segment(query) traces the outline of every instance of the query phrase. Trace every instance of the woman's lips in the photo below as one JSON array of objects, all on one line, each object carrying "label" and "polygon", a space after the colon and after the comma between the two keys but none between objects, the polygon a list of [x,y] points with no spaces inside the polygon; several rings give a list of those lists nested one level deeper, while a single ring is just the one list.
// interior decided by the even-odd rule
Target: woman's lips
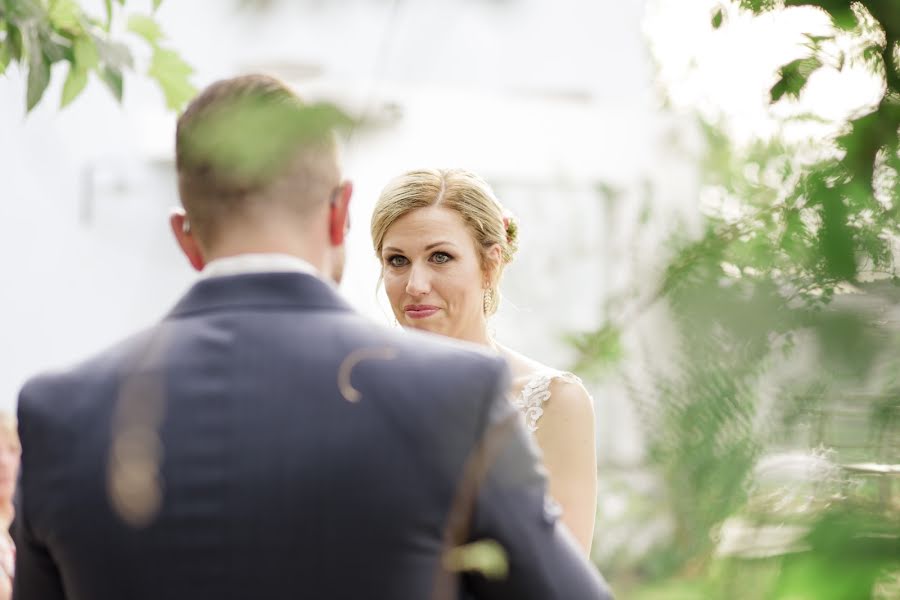
[{"label": "woman's lips", "polygon": [[440,310],[438,307],[429,305],[409,305],[403,308],[406,316],[412,319],[423,319],[432,316]]}]

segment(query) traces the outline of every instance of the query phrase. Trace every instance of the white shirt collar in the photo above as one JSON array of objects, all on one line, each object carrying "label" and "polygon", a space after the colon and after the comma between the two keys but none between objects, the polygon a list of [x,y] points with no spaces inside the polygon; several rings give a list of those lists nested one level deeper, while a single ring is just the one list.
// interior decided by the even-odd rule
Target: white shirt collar
[{"label": "white shirt collar", "polygon": [[282,272],[297,272],[310,274],[321,278],[319,271],[310,263],[298,257],[290,255],[277,253],[247,253],[213,260],[206,264],[200,273],[200,278],[204,278],[255,273]]}]

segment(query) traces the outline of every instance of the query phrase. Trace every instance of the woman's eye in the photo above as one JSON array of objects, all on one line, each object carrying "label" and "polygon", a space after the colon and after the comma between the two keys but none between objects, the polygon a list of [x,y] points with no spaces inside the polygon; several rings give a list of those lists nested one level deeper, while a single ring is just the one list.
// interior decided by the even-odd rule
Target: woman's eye
[{"label": "woman's eye", "polygon": [[453,258],[449,254],[442,252],[437,252],[432,255],[432,260],[437,264],[443,264],[450,261]]},{"label": "woman's eye", "polygon": [[405,257],[398,255],[394,255],[387,259],[388,264],[393,267],[401,267],[406,265],[408,261]]}]

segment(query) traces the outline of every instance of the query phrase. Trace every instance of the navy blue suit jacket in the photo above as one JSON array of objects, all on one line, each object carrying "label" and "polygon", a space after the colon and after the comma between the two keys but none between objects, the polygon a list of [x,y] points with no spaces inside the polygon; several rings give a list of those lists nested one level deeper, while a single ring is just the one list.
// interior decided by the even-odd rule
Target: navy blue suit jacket
[{"label": "navy blue suit jacket", "polygon": [[[23,454],[15,538],[18,548],[14,598],[21,600],[151,600],[457,598],[576,599],[608,597],[599,575],[583,560],[544,506],[545,481],[528,438],[504,394],[508,378],[501,360],[434,336],[387,331],[358,316],[322,280],[300,273],[267,273],[201,279],[161,323],[68,371],[35,377],[21,391],[18,413]],[[509,572],[498,581],[445,568],[449,547],[485,539],[497,541],[506,554]]]}]

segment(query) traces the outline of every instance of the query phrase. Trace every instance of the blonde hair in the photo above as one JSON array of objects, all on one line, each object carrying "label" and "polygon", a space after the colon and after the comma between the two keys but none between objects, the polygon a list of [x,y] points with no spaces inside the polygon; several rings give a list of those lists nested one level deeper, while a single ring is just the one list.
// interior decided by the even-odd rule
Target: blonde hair
[{"label": "blonde hair", "polygon": [[[388,183],[376,203],[371,222],[371,235],[376,256],[380,259],[386,232],[398,219],[417,209],[438,206],[452,210],[462,217],[471,234],[480,256],[482,271],[489,276],[488,286],[486,290],[484,312],[488,317],[496,312],[500,302],[499,282],[505,265],[511,262],[517,250],[517,238],[518,228],[511,215],[507,214],[488,184],[474,173],[460,169],[421,169],[407,172]],[[495,245],[499,245],[501,253],[499,264],[488,264],[488,251]]]}]

